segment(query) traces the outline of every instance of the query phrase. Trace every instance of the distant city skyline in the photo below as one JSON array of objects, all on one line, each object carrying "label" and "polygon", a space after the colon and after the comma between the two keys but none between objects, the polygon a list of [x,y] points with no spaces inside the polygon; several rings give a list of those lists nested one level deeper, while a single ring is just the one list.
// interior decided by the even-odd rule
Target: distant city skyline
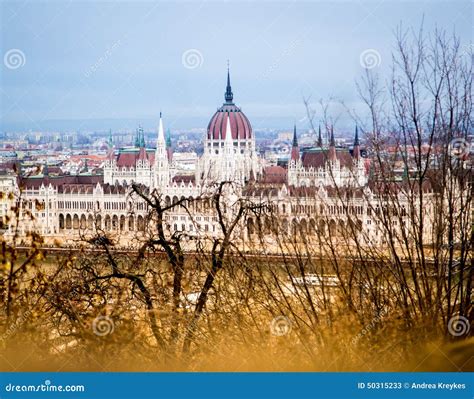
[{"label": "distant city skyline", "polygon": [[[120,2],[1,2],[1,50],[0,131],[76,130],[133,129],[140,123],[147,129],[156,127],[161,109],[167,127],[174,129],[206,128],[210,118],[223,101],[227,64],[229,59],[235,103],[246,112],[254,128],[289,128],[295,121],[300,129],[308,128],[303,98],[310,95],[313,100],[330,97],[343,101],[350,109],[361,109],[354,82],[363,74],[362,57],[367,53],[375,69],[387,78],[394,41],[394,31],[399,24],[417,29],[423,19],[427,32],[439,27],[458,34],[464,46],[471,45],[472,5],[470,1],[339,1],[291,2],[287,1],[253,2],[217,1],[193,3],[164,1]],[[342,116],[338,128],[349,131],[353,122]]]}]

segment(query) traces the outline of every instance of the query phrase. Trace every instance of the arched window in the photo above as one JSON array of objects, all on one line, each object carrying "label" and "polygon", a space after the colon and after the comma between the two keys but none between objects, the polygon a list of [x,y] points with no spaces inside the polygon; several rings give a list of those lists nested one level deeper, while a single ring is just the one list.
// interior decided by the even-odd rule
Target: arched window
[{"label": "arched window", "polygon": [[86,220],[86,216],[83,214],[82,216],[81,214],[80,223],[80,227],[82,230],[86,229],[86,224],[87,224]]},{"label": "arched window", "polygon": [[335,220],[331,219],[329,223],[329,233],[331,236],[335,236],[337,233],[337,228]]},{"label": "arched window", "polygon": [[119,225],[118,220],[118,216],[116,215],[115,214],[112,218],[112,230],[118,230],[118,223]]},{"label": "arched window", "polygon": [[91,215],[89,215],[87,221],[87,228],[90,230],[94,229],[93,228],[93,216]]},{"label": "arched window", "polygon": [[293,219],[292,224],[292,234],[293,236],[297,236],[298,234],[298,223],[296,219]]},{"label": "arched window", "polygon": [[339,220],[338,225],[338,235],[342,237],[346,235],[346,227],[343,220]]},{"label": "arched window", "polygon": [[140,214],[137,219],[137,227],[138,231],[144,231],[145,229],[144,220],[142,216]]},{"label": "arched window", "polygon": [[249,236],[254,234],[255,233],[255,229],[254,222],[252,218],[249,218],[247,221],[247,231]]},{"label": "arched window", "polygon": [[109,215],[106,215],[105,218],[104,223],[105,221],[105,229],[106,231],[110,231],[111,229],[111,219]]},{"label": "arched window", "polygon": [[73,219],[73,229],[79,229],[79,218],[77,214],[74,214]]},{"label": "arched window", "polygon": [[319,234],[324,235],[326,234],[326,224],[324,220],[322,218],[319,222],[319,224],[318,228]]},{"label": "arched window", "polygon": [[315,235],[317,229],[315,220],[314,219],[310,219],[309,224],[309,232],[307,232],[311,235]]},{"label": "arched window", "polygon": [[65,226],[66,224],[66,229],[71,229],[72,227],[72,219],[70,214],[67,214],[66,217],[66,221]]},{"label": "arched window", "polygon": [[300,231],[303,236],[307,234],[307,223],[305,219],[302,219],[300,222],[299,227],[300,225]]}]

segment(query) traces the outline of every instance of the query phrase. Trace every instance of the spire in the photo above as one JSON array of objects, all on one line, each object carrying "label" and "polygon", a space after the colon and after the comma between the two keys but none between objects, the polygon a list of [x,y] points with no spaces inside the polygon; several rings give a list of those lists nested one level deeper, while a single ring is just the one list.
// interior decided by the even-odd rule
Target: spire
[{"label": "spire", "polygon": [[113,147],[113,142],[112,131],[113,130],[109,129],[108,147],[111,148]]},{"label": "spire", "polygon": [[225,139],[225,145],[229,145],[229,144],[233,146],[232,134],[231,129],[230,119],[230,115],[231,114],[227,113],[227,118],[225,134],[226,134]]},{"label": "spire", "polygon": [[231,104],[233,101],[233,95],[230,82],[230,76],[229,61],[228,64],[227,83],[225,95],[225,102]]},{"label": "spire", "polygon": [[173,154],[172,148],[171,137],[170,129],[167,129],[166,142],[166,149],[169,163],[170,161],[171,163]]},{"label": "spire", "polygon": [[296,129],[296,124],[294,124],[293,141],[293,142],[292,146],[294,147],[298,147],[298,143]]},{"label": "spire", "polygon": [[355,131],[355,135],[353,151],[353,156],[355,159],[359,159],[360,157],[360,147],[358,131],[358,126],[356,125]]},{"label": "spire", "polygon": [[135,142],[134,145],[135,143],[135,147],[139,147],[140,145],[139,129],[137,127],[136,131]]},{"label": "spire", "polygon": [[158,130],[157,146],[157,148],[160,143],[165,143],[164,131],[163,127],[162,114],[160,111],[159,127]]},{"label": "spire", "polygon": [[299,149],[297,137],[296,128],[296,123],[294,126],[293,138],[293,142],[291,152],[291,160],[297,162],[299,159]]},{"label": "spire", "polygon": [[231,128],[230,118],[230,114],[226,113],[227,117],[225,135],[223,153],[223,157],[221,165],[222,165],[224,174],[224,180],[229,180],[229,181],[233,180],[236,176],[236,172],[235,168],[236,168],[234,156],[234,147]]},{"label": "spire", "polygon": [[318,135],[317,146],[320,148],[324,147],[323,146],[323,144],[321,132],[321,126],[319,125],[318,131]]},{"label": "spire", "polygon": [[144,149],[145,145],[144,131],[143,129],[140,125],[139,127],[139,147],[143,147]]},{"label": "spire", "polygon": [[170,163],[169,155],[167,151],[164,133],[162,114],[160,110],[160,115],[158,129],[158,133],[156,145],[154,164],[154,183],[156,188],[162,188],[168,186],[170,179],[169,163]]},{"label": "spire", "polygon": [[334,161],[336,161],[337,157],[336,156],[336,152],[335,143],[333,126],[331,126],[330,144],[329,148],[329,152],[328,156],[329,160]]}]

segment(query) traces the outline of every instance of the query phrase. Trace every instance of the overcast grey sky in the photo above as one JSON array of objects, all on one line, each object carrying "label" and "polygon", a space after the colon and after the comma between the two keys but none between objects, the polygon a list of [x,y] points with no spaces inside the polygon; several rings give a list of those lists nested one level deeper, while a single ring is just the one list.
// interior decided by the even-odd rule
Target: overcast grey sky
[{"label": "overcast grey sky", "polygon": [[471,40],[473,23],[472,4],[470,0],[432,1],[295,1],[240,2],[234,1],[117,1],[1,1],[1,51],[3,62],[1,66],[1,130],[20,128],[36,130],[49,127],[49,120],[75,120],[64,125],[71,128],[95,127],[88,120],[117,119],[114,128],[127,127],[124,119],[142,120],[145,125],[155,123],[161,109],[172,127],[205,127],[216,108],[222,103],[225,85],[227,58],[230,62],[234,100],[259,128],[303,119],[305,112],[301,96],[311,95],[315,98],[333,96],[355,106],[357,101],[354,82],[363,72],[360,62],[361,53],[371,48],[380,54],[378,72],[387,72],[394,41],[393,36],[397,24],[418,27],[424,15],[426,29],[431,30],[436,26],[455,31],[466,44]]}]

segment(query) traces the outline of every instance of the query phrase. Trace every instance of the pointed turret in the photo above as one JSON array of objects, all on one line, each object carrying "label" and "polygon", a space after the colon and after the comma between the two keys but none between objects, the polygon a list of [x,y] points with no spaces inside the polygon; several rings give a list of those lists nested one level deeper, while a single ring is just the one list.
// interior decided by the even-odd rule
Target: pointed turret
[{"label": "pointed turret", "polygon": [[139,148],[140,144],[139,130],[137,127],[136,132],[136,133],[134,145],[137,148]]},{"label": "pointed turret", "polygon": [[330,144],[330,146],[335,147],[335,142],[334,133],[333,126],[331,126]]},{"label": "pointed turret", "polygon": [[145,148],[145,143],[144,130],[140,125],[139,128],[139,147],[141,148]]},{"label": "pointed turret", "polygon": [[139,128],[139,152],[138,159],[142,161],[145,161],[147,158],[146,150],[145,147],[144,132],[142,127],[140,125]]},{"label": "pointed turret", "polygon": [[300,158],[299,157],[299,147],[297,137],[296,128],[296,124],[294,125],[293,140],[291,154],[291,160],[295,162],[298,162]]},{"label": "pointed turret", "polygon": [[356,125],[355,131],[355,135],[353,151],[353,156],[356,160],[360,159],[360,145],[358,131],[358,126]]},{"label": "pointed turret", "polygon": [[321,131],[321,127],[319,124],[318,133],[317,147],[322,148],[323,146],[322,136]]},{"label": "pointed turret", "polygon": [[157,146],[158,148],[158,143],[165,143],[164,130],[163,128],[162,113],[160,112],[159,126],[158,131]]},{"label": "pointed turret", "polygon": [[112,131],[113,130],[109,129],[109,133],[108,144],[109,149],[113,148],[113,142]]},{"label": "pointed turret", "polygon": [[234,146],[233,141],[229,114],[227,114],[226,128],[225,135],[223,154],[222,160],[224,168],[224,178],[229,181],[233,181],[235,177],[235,167]]},{"label": "pointed turret", "polygon": [[164,187],[168,185],[170,181],[169,164],[168,156],[167,152],[163,126],[162,113],[160,112],[159,126],[158,129],[157,143],[155,155],[155,164],[154,168],[155,180],[155,187]]},{"label": "pointed turret", "polygon": [[172,160],[173,155],[172,146],[170,129],[167,129],[166,142],[166,149],[169,162],[173,161]]},{"label": "pointed turret", "polygon": [[408,180],[409,178],[409,172],[408,165],[405,164],[404,166],[403,173],[402,177],[404,181]]},{"label": "pointed turret", "polygon": [[231,104],[233,103],[233,95],[231,87],[230,78],[230,73],[229,66],[228,64],[227,82],[226,90],[225,95],[225,102]]},{"label": "pointed turret", "polygon": [[251,183],[255,183],[256,180],[255,175],[253,170],[250,171],[250,176],[248,182]]},{"label": "pointed turret", "polygon": [[328,153],[329,160],[334,161],[336,160],[336,153],[335,142],[333,126],[331,126],[330,144],[329,147],[329,155]]},{"label": "pointed turret", "polygon": [[233,146],[232,132],[231,130],[230,117],[228,113],[227,116],[226,126],[225,135],[225,142],[224,144],[225,146],[230,145],[232,148]]}]

